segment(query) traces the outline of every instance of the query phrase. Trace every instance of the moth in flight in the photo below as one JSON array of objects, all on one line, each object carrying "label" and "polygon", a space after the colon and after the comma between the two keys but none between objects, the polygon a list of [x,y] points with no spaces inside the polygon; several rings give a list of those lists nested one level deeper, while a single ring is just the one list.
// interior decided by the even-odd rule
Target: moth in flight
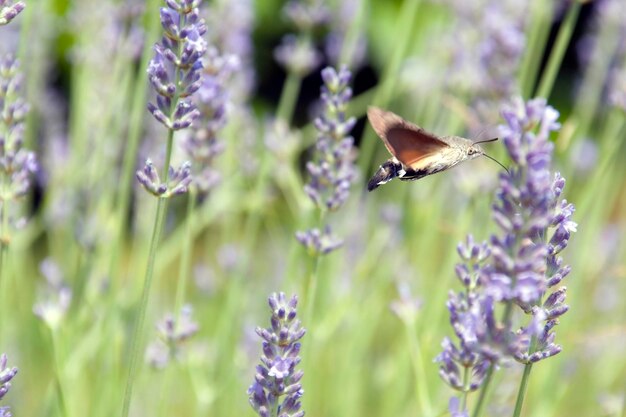
[{"label": "moth in flight", "polygon": [[487,156],[478,144],[480,143],[496,141],[497,138],[476,142],[457,136],[441,136],[431,133],[391,112],[375,107],[369,107],[367,113],[369,121],[377,135],[381,138],[392,157],[380,166],[378,170],[368,182],[368,190],[371,191],[395,178],[406,181],[419,179],[424,177],[450,168],[461,162],[483,155]]}]

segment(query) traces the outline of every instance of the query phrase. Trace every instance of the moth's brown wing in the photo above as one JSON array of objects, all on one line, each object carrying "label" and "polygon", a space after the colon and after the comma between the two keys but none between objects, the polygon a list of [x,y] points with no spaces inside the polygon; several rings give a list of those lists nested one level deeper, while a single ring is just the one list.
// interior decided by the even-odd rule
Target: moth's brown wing
[{"label": "moth's brown wing", "polygon": [[407,121],[395,114],[375,107],[368,107],[368,118],[375,131],[382,140],[390,153],[405,165],[415,169],[419,169],[424,165],[432,161],[432,157],[449,146],[435,135],[424,130],[418,126]]}]

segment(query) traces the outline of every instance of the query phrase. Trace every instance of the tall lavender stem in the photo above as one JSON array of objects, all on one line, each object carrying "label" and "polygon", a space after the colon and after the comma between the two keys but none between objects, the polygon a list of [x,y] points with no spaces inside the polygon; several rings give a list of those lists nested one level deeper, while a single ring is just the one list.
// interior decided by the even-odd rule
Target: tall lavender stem
[{"label": "tall lavender stem", "polygon": [[199,113],[190,97],[200,86],[199,73],[202,68],[201,58],[206,50],[206,43],[201,36],[207,31],[204,22],[199,16],[198,6],[202,0],[166,0],[167,8],[161,8],[161,23],[165,32],[161,42],[155,45],[155,55],[148,68],[149,79],[157,94],[156,104],[149,103],[148,108],[154,117],[167,128],[166,150],[163,171],[163,182],[149,159],[143,169],[137,172],[137,177],[144,189],[158,198],[157,210],[154,224],[138,316],[133,335],[128,377],[125,391],[122,416],[127,417],[129,412],[134,380],[136,376],[141,349],[141,339],[153,276],[157,250],[163,228],[169,197],[187,192],[191,180],[189,163],[184,163],[178,170],[170,166],[175,131],[188,128]]},{"label": "tall lavender stem", "polygon": [[342,241],[333,235],[329,225],[325,224],[325,216],[328,211],[336,211],[344,204],[348,197],[351,184],[355,177],[354,158],[355,160],[354,139],[349,134],[356,122],[356,118],[346,116],[347,107],[352,96],[352,90],[349,85],[352,75],[344,66],[338,71],[328,66],[321,72],[324,83],[321,89],[321,97],[325,106],[324,114],[314,120],[318,134],[315,159],[307,163],[307,170],[310,175],[310,182],[304,186],[304,191],[319,210],[318,227],[302,232],[297,232],[296,237],[312,257],[312,270],[305,288],[306,311],[305,320],[311,320],[317,285],[317,273],[321,256],[329,253],[341,246]]}]

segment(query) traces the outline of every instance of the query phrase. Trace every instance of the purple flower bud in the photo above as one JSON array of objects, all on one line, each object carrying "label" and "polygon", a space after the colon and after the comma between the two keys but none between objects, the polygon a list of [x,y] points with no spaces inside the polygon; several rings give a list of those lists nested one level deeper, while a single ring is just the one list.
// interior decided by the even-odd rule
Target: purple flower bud
[{"label": "purple flower bud", "polygon": [[311,256],[315,256],[327,254],[339,248],[343,243],[343,241],[332,234],[329,226],[326,226],[323,232],[318,229],[312,229],[305,232],[296,232],[296,238],[307,250]]},{"label": "purple flower bud", "polygon": [[0,5],[0,26],[5,25],[12,21],[16,16],[24,10],[25,6],[24,2],[20,1],[11,5],[7,6],[4,0]]},{"label": "purple flower bud", "polygon": [[305,332],[296,318],[297,299],[295,295],[288,301],[284,293],[273,293],[267,301],[272,312],[271,327],[267,329],[257,328],[256,332],[264,339],[262,350],[261,364],[256,367],[255,381],[248,389],[249,402],[259,416],[269,416],[268,409],[277,408],[282,411],[280,416],[289,416],[302,415],[300,398],[303,394],[300,382],[303,375],[302,371],[295,369],[299,362],[300,343],[297,342],[304,336]]},{"label": "purple flower bud", "polygon": [[[444,342],[444,350],[438,358],[441,378],[455,389],[463,390],[459,369],[473,365],[473,375],[486,375],[487,369],[508,357],[527,364],[550,357],[560,352],[561,347],[554,343],[555,335],[552,330],[558,319],[570,309],[565,303],[565,288],[558,289],[542,301],[548,288],[555,286],[570,272],[557,255],[566,245],[577,224],[570,220],[575,207],[560,199],[566,181],[558,174],[553,175],[549,172],[553,147],[548,141],[550,132],[559,128],[557,111],[548,106],[542,98],[525,103],[517,99],[502,111],[506,124],[500,128],[506,148],[514,163],[509,172],[500,175],[500,184],[492,211],[494,222],[499,226],[500,234],[491,237],[490,246],[482,250],[469,235],[465,244],[456,247],[464,263],[455,266],[455,271],[465,289],[459,293],[451,292],[447,304],[450,314],[450,322],[459,341],[458,349],[448,338]],[[495,314],[495,303],[505,304],[507,312],[516,305],[529,316],[527,325],[513,325],[512,315],[500,320]],[[483,382],[478,378],[470,384],[474,390]],[[537,343],[530,344],[534,337]]]},{"label": "purple flower bud", "polygon": [[7,362],[8,360],[6,354],[3,353],[0,357],[0,399],[2,399],[10,389],[11,385],[10,381],[14,378],[18,371],[17,367],[7,368]]}]

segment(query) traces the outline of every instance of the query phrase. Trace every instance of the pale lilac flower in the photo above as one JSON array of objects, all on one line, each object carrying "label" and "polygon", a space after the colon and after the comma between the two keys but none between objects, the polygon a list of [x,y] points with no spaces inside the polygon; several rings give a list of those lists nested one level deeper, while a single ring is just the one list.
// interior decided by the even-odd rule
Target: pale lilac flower
[{"label": "pale lilac flower", "polygon": [[[489,244],[476,245],[470,235],[466,244],[459,246],[459,253],[464,262],[456,266],[456,273],[465,288],[462,292],[450,294],[448,305],[451,323],[459,342],[459,348],[448,337],[443,341],[444,350],[436,359],[441,363],[440,374],[449,385],[458,390],[475,390],[482,384],[487,369],[511,358],[525,364],[536,362],[559,353],[562,347],[554,343],[554,326],[569,307],[565,303],[565,287],[555,288],[570,272],[569,266],[564,265],[560,253],[566,246],[577,225],[571,219],[575,206],[560,198],[566,181],[557,173],[550,172],[553,147],[549,139],[550,132],[560,129],[557,121],[559,114],[541,98],[524,103],[519,99],[504,107],[502,114],[507,124],[500,127],[501,136],[513,164],[509,170],[500,174],[500,184],[491,214],[501,233],[492,236]],[[514,324],[512,310],[516,305],[529,317],[524,324]],[[462,369],[472,367],[470,386],[463,386]],[[501,318],[494,314],[499,303],[508,312],[506,317]]]},{"label": "pale lilac flower", "polygon": [[165,317],[156,324],[158,338],[148,345],[146,352],[146,359],[155,369],[164,369],[170,361],[181,357],[183,348],[186,342],[194,335],[198,332],[199,328],[198,324],[192,318],[193,311],[191,305],[185,305],[181,310],[180,315],[177,317],[172,314],[166,314]]},{"label": "pale lilac flower", "polygon": [[[324,83],[321,89],[321,97],[325,105],[324,113],[313,121],[318,133],[315,157],[305,165],[310,176],[310,180],[304,187],[305,192],[321,211],[337,211],[348,198],[350,187],[356,176],[356,170],[354,164],[355,155],[354,140],[350,133],[356,121],[353,117],[348,118],[346,112],[349,101],[353,93],[349,85],[352,74],[344,67],[338,71],[328,66],[321,72]],[[296,237],[313,253],[327,253],[338,247],[340,243],[333,237],[328,225],[323,233],[316,229],[305,232],[299,232]]]},{"label": "pale lilac flower", "polygon": [[451,417],[469,417],[469,413],[466,409],[462,411],[460,401],[457,397],[452,397],[449,401],[449,405],[448,409]]},{"label": "pale lilac flower", "polygon": [[233,101],[240,103],[246,102],[254,89],[256,80],[254,65],[254,46],[252,36],[254,28],[254,7],[252,0],[218,0],[211,2],[204,14],[208,26],[207,37],[209,43],[218,46],[222,55],[236,57],[240,64],[236,72],[230,75],[228,90],[232,95]]},{"label": "pale lilac flower", "polygon": [[[200,18],[198,7],[202,0],[166,0],[167,7],[161,8],[160,14],[162,26],[165,32],[160,43],[155,44],[155,57],[151,60],[147,71],[150,82],[157,94],[156,103],[148,103],[148,109],[155,119],[172,131],[188,128],[200,115],[192,96],[202,86],[201,73],[203,66],[202,59],[207,49],[207,45],[203,37],[207,30],[204,20]],[[146,191],[158,197],[165,198],[178,194],[186,193],[191,182],[191,162],[185,162],[178,168],[168,166],[164,167],[164,180],[160,179],[157,171],[148,158],[142,170],[136,172],[137,178]]]},{"label": "pale lilac flower", "polygon": [[317,68],[322,61],[322,56],[316,49],[311,40],[306,37],[301,37],[291,34],[284,36],[280,45],[274,50],[274,57],[278,63],[290,72],[297,74],[302,77],[307,75],[316,68]]},{"label": "pale lilac flower", "polygon": [[518,93],[517,75],[525,49],[526,37],[525,33],[528,13],[528,3],[512,0],[483,0],[475,2],[468,2],[461,0],[441,0],[448,5],[456,18],[454,26],[447,37],[441,41],[450,46],[443,49],[449,52],[446,81],[451,91],[463,91],[472,98],[472,107],[481,122],[494,122],[497,118],[497,113],[493,111],[500,101]]},{"label": "pale lilac flower", "polygon": [[[443,351],[437,356],[436,361],[440,363],[440,375],[445,382],[453,388],[460,391],[475,391],[480,387],[486,376],[487,371],[494,357],[483,350],[479,349],[478,343],[484,336],[489,315],[489,311],[485,311],[480,292],[480,287],[482,268],[490,254],[490,249],[486,242],[479,244],[475,242],[472,236],[468,235],[465,243],[459,244],[457,248],[463,263],[458,264],[455,269],[457,277],[463,286],[463,291],[456,293],[451,291],[447,305],[450,315],[450,322],[459,341],[457,345],[452,339],[445,337],[442,343]],[[465,386],[463,373],[466,368],[472,373]]]},{"label": "pale lilac flower", "polygon": [[322,231],[316,228],[311,229],[304,232],[300,231],[296,232],[296,238],[307,250],[309,254],[313,256],[323,254],[327,254],[337,249],[343,245],[343,241],[333,234],[329,226],[325,226],[327,227]]},{"label": "pale lilac flower", "polygon": [[57,329],[64,319],[71,304],[72,298],[72,291],[68,284],[65,282],[63,274],[58,264],[50,258],[45,258],[40,265],[40,271],[46,281],[46,285],[42,288],[40,297],[33,308],[34,314],[52,329]]},{"label": "pale lilac flower", "polygon": [[169,169],[167,182],[163,182],[160,178],[156,168],[150,159],[147,159],[142,170],[137,171],[136,175],[139,182],[144,188],[148,192],[158,197],[162,197],[167,198],[172,196],[186,193],[192,180],[191,171],[191,162],[184,162],[177,170],[170,165]]},{"label": "pale lilac flower", "polygon": [[[582,37],[577,46],[578,57],[580,62],[587,72],[600,70],[603,74],[607,74],[604,85],[602,87],[601,98],[610,105],[626,110],[626,21],[622,18],[626,13],[626,3],[620,0],[596,0],[594,4],[594,11],[591,18],[587,33]],[[595,100],[597,86],[592,82],[587,85],[583,85],[579,94],[583,97],[579,100],[590,101]]]},{"label": "pale lilac flower", "polygon": [[10,389],[11,385],[10,381],[14,378],[18,371],[18,368],[14,367],[7,367],[7,362],[8,360],[6,354],[3,353],[0,357],[0,400],[4,397]]},{"label": "pale lilac flower", "polygon": [[160,43],[155,44],[155,55],[148,67],[149,80],[157,94],[156,104],[149,103],[148,107],[153,116],[169,129],[178,130],[189,127],[199,114],[190,96],[200,88],[200,73],[202,69],[202,63],[201,59],[207,48],[206,42],[202,37],[206,31],[205,23],[199,16],[198,7],[200,0],[167,0],[167,8],[161,8],[161,22],[165,33]]},{"label": "pale lilac flower", "polygon": [[216,48],[210,47],[207,52],[200,78],[201,84],[194,97],[199,116],[195,121],[193,127],[183,140],[182,145],[192,161],[193,175],[192,183],[196,186],[200,193],[207,193],[219,182],[220,176],[213,166],[215,157],[223,151],[224,146],[218,139],[219,133],[227,122],[227,116],[230,99],[225,84],[232,74],[239,70],[239,62],[236,56],[226,55],[221,55]]},{"label": "pale lilac flower", "polygon": [[284,293],[274,293],[269,298],[269,305],[272,312],[271,327],[266,329],[257,327],[256,332],[263,340],[261,363],[256,368],[255,380],[248,390],[249,402],[260,417],[270,417],[270,410],[276,410],[276,416],[285,417],[304,417],[304,412],[301,408],[301,398],[304,393],[300,381],[303,375],[302,370],[295,370],[301,359],[299,355],[301,348],[300,340],[306,332],[296,317],[297,298],[294,294],[291,299],[287,299]]},{"label": "pale lilac flower", "polygon": [[349,86],[352,75],[344,66],[339,72],[328,66],[321,72],[324,83],[321,90],[321,97],[324,103],[325,109],[323,114],[313,121],[318,133],[316,145],[316,154],[314,160],[307,163],[307,170],[311,177],[309,182],[305,187],[305,192],[320,209],[334,211],[341,207],[348,197],[349,188],[355,177],[354,161],[355,157],[354,140],[350,133],[356,122],[354,117],[347,118],[346,111],[353,92]]},{"label": "pale lilac flower", "polygon": [[[360,30],[356,37],[351,56],[345,57],[341,56],[348,40],[348,33],[359,13],[359,8],[365,7],[362,0],[344,0],[338,4],[337,8],[332,15],[329,24],[330,30],[325,40],[325,44],[324,48],[326,56],[331,64],[338,67],[341,64],[347,64],[349,68],[355,69],[359,67],[364,63],[367,53],[367,39],[366,34]],[[342,58],[348,61],[342,62]]]},{"label": "pale lilac flower", "polygon": [[418,313],[421,308],[422,302],[421,298],[413,296],[408,282],[403,280],[396,283],[396,286],[399,298],[392,301],[389,306],[390,310],[399,318],[408,324],[412,323],[415,319]]},{"label": "pale lilac flower", "polygon": [[14,3],[10,5],[7,0],[0,0],[0,26],[6,25],[14,19],[18,14],[22,12],[25,7],[24,2],[20,1]]},{"label": "pale lilac flower", "polygon": [[23,147],[23,140],[24,120],[30,108],[21,96],[23,79],[19,69],[19,63],[12,54],[0,58],[0,112],[2,116],[0,120],[0,157],[0,174],[4,179],[5,184],[4,189],[0,196],[0,203],[5,204],[9,201],[13,201],[23,196],[29,191],[34,173],[38,172],[38,164],[35,154]]},{"label": "pale lilac flower", "polygon": [[324,0],[289,0],[283,8],[283,13],[292,24],[294,24],[298,31],[304,33],[309,32],[328,23],[331,18],[331,11],[326,5]]}]

